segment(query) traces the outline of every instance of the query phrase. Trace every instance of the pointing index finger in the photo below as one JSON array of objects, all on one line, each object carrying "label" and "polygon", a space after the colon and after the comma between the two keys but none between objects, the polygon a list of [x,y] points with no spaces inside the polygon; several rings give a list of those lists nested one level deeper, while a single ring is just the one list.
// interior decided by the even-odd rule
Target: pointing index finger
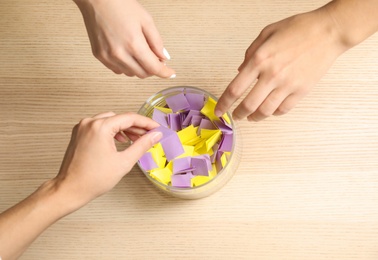
[{"label": "pointing index finger", "polygon": [[233,79],[219,99],[214,112],[216,116],[220,117],[229,110],[233,103],[243,95],[243,94],[257,78],[258,74],[257,70],[250,70],[247,66],[242,69],[237,76]]}]

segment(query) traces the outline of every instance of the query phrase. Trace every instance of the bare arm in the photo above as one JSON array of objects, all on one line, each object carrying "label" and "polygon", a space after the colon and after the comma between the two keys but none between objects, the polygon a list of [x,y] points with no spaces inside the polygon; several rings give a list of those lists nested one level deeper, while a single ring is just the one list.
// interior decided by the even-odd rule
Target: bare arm
[{"label": "bare arm", "polygon": [[[52,224],[66,215],[82,207],[92,200],[113,188],[125,174],[129,172],[138,159],[155,143],[160,139],[161,133],[154,133],[143,135],[147,130],[157,127],[157,123],[150,119],[139,115],[129,113],[118,115],[111,113],[104,113],[91,118],[84,119],[73,129],[73,133],[58,175],[53,179],[46,182],[31,195],[20,203],[0,214],[0,257],[5,260],[18,258],[37,237]],[[120,141],[125,141],[124,131],[134,142],[128,149],[118,152],[115,145],[113,137]]]}]

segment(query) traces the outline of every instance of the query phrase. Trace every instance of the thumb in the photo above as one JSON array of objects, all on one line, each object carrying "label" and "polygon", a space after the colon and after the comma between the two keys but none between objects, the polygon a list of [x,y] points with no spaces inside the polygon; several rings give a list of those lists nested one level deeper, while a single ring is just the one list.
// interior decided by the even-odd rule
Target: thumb
[{"label": "thumb", "polygon": [[144,135],[136,140],[130,147],[125,150],[121,152],[121,156],[126,159],[125,160],[130,167],[131,168],[143,155],[145,153],[162,138],[162,133],[160,132],[151,132],[149,133]]}]

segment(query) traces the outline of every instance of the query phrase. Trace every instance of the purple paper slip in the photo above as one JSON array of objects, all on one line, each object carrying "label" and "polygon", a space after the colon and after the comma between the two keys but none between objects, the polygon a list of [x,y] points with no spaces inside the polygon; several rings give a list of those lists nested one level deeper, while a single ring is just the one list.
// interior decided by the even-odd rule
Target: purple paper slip
[{"label": "purple paper slip", "polygon": [[180,123],[183,127],[183,123],[188,115],[189,111],[186,111],[179,113],[180,117]]},{"label": "purple paper slip", "polygon": [[220,119],[222,123],[226,125],[228,128],[232,129],[232,125],[226,122],[226,121],[222,116]]},{"label": "purple paper slip", "polygon": [[203,119],[201,120],[198,130],[200,134],[201,129],[206,129],[213,130],[217,129],[211,121],[207,119]]},{"label": "purple paper slip", "polygon": [[170,136],[176,134],[176,132],[168,128],[163,126],[159,126],[159,127],[153,129],[148,132],[161,132],[163,135],[160,141],[162,141],[166,139]]},{"label": "purple paper slip", "polygon": [[173,160],[173,174],[182,173],[182,172],[186,172],[190,171],[191,167],[191,157],[183,157],[185,158],[180,158]]},{"label": "purple paper slip", "polygon": [[224,133],[220,142],[219,149],[219,151],[228,152],[230,152],[232,150],[233,142],[233,134],[230,134]]},{"label": "purple paper slip", "polygon": [[194,158],[200,158],[205,159],[207,166],[208,170],[210,171],[212,169],[212,165],[209,154],[205,154],[201,155],[193,157]]},{"label": "purple paper slip", "polygon": [[165,127],[168,127],[167,120],[167,115],[163,112],[158,109],[155,108],[153,114],[152,119],[161,125]]},{"label": "purple paper slip", "polygon": [[141,157],[139,161],[142,168],[146,171],[147,171],[158,168],[158,167],[152,156],[153,155],[149,152],[147,152]]},{"label": "purple paper slip", "polygon": [[170,161],[179,156],[185,152],[183,148],[180,140],[176,132],[168,128],[161,126],[158,127],[149,131],[150,132],[160,132],[164,135],[163,136],[160,141],[161,144],[165,154],[168,161]]},{"label": "purple paper slip", "polygon": [[190,172],[189,172],[185,174],[180,174],[172,175],[171,183],[173,187],[190,188],[191,186],[191,180],[193,176],[194,175]]},{"label": "purple paper slip", "polygon": [[215,163],[217,172],[218,174],[223,168],[221,161],[221,157],[223,154],[223,152],[219,151],[216,154],[216,159]]},{"label": "purple paper slip", "polygon": [[185,152],[183,148],[180,140],[176,132],[174,132],[175,134],[168,136],[169,137],[165,139],[160,141],[161,144],[163,148],[165,154],[168,161],[170,161],[179,156]]},{"label": "purple paper slip", "polygon": [[181,122],[181,118],[180,114],[170,113],[172,114],[168,114],[168,122],[170,129],[176,132],[180,130],[181,130],[182,125]]},{"label": "purple paper slip", "polygon": [[199,126],[201,121],[203,118],[202,116],[198,116],[194,115],[191,119],[191,124],[195,127]]},{"label": "purple paper slip", "polygon": [[190,109],[193,110],[201,110],[203,107],[204,106],[204,102],[205,98],[203,94],[187,93],[185,95],[189,104],[190,104]]},{"label": "purple paper slip", "polygon": [[166,102],[170,109],[172,109],[173,112],[177,112],[181,110],[185,110],[190,108],[190,106],[184,94],[182,93],[172,96],[166,98]]},{"label": "purple paper slip", "polygon": [[232,134],[233,132],[233,131],[230,125],[223,123],[226,121],[215,120],[214,123],[217,127],[222,133],[227,133]]},{"label": "purple paper slip", "polygon": [[217,153],[218,153],[219,144],[216,143],[212,148],[213,150],[213,154],[214,155],[210,156],[210,159],[211,163],[215,163]]},{"label": "purple paper slip", "polygon": [[195,116],[199,116],[201,115],[200,111],[194,110],[190,110],[188,114],[182,124],[184,125],[182,126],[188,126],[190,123],[194,115]]},{"label": "purple paper slip", "polygon": [[209,176],[209,171],[211,171],[212,167],[209,155],[201,155],[199,156],[193,157],[191,161],[192,165],[193,169],[194,167],[193,174],[196,175]]}]

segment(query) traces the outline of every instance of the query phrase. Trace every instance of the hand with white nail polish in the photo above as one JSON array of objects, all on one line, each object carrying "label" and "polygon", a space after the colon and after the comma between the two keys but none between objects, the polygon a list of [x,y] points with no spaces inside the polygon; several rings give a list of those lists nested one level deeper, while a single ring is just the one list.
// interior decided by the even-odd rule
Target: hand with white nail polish
[{"label": "hand with white nail polish", "polygon": [[339,55],[367,38],[378,30],[378,21],[375,16],[378,11],[378,0],[336,0],[314,11],[293,16],[265,27],[246,52],[244,61],[239,68],[239,73],[232,81],[220,98],[215,109],[215,114],[219,116],[225,113],[232,105],[238,99],[253,86],[249,92],[233,112],[233,118],[237,121],[246,117],[251,121],[260,121],[271,115],[281,115],[286,113],[294,107],[311,89],[327,71]]},{"label": "hand with white nail polish", "polygon": [[150,14],[135,0],[74,0],[82,13],[88,34],[92,49],[93,55],[112,71],[117,74],[124,74],[131,77],[136,76],[140,78],[144,78],[156,75],[162,78],[175,78],[175,71],[166,65],[165,61],[170,59],[170,55],[164,47],[162,39],[158,31]]},{"label": "hand with white nail polish", "polygon": [[[140,157],[149,149],[160,140],[162,134],[158,132],[145,133],[159,126],[156,122],[149,118],[132,113],[116,115],[112,111],[81,120],[73,129],[71,139],[58,174],[56,177],[43,183],[36,191],[24,200],[11,208],[0,214],[0,255],[5,260],[18,258],[26,249],[42,232],[59,219],[82,207],[97,197],[109,191],[129,172]],[[123,142],[130,138],[134,143],[126,150],[118,151],[114,139]]]}]

